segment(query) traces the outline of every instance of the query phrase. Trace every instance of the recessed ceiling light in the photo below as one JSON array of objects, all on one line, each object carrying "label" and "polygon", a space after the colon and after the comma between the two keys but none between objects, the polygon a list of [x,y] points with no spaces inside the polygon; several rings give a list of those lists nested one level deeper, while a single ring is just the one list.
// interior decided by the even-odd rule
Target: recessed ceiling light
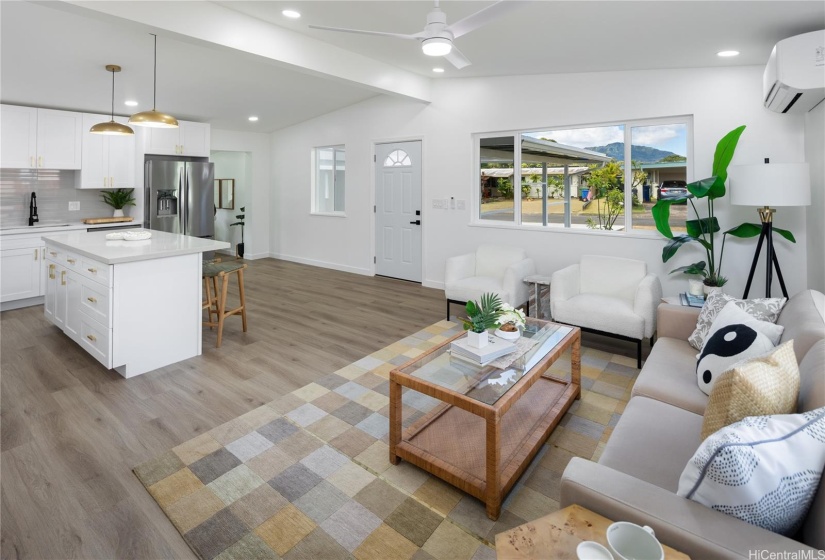
[{"label": "recessed ceiling light", "polygon": [[257,122],[259,119],[259,117],[255,116],[251,116],[247,119],[251,122]]},{"label": "recessed ceiling light", "polygon": [[127,106],[137,106],[138,104],[138,102],[133,100],[128,100],[123,103]]},{"label": "recessed ceiling light", "polygon": [[288,18],[295,19],[297,19],[301,17],[301,16],[300,12],[293,10],[287,9],[282,11],[282,15]]},{"label": "recessed ceiling light", "polygon": [[735,50],[724,50],[726,51],[721,51],[717,53],[717,56],[722,57],[732,57],[737,56],[741,53],[740,52]]},{"label": "recessed ceiling light", "polygon": [[432,69],[433,72],[438,73],[443,73],[445,72],[444,68],[438,67],[436,67]]}]

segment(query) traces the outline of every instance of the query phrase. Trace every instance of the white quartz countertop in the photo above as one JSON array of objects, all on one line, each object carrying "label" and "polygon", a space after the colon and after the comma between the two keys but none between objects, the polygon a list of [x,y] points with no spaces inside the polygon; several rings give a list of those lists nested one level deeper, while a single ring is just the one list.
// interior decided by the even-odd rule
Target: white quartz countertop
[{"label": "white quartz countertop", "polygon": [[170,257],[218,250],[230,247],[230,243],[152,230],[144,230],[153,232],[150,239],[141,241],[107,240],[106,235],[111,232],[97,232],[75,231],[64,234],[50,234],[42,236],[45,244],[53,246],[100,261],[105,264],[114,264]]},{"label": "white quartz countertop", "polygon": [[95,224],[87,224],[80,222],[75,221],[71,222],[59,222],[52,224],[37,224],[33,226],[23,226],[7,228],[0,228],[0,236],[8,235],[27,234],[40,234],[56,232],[66,232],[80,230],[94,229],[106,227],[110,228],[115,227],[129,227],[133,228],[142,224],[138,221]]}]

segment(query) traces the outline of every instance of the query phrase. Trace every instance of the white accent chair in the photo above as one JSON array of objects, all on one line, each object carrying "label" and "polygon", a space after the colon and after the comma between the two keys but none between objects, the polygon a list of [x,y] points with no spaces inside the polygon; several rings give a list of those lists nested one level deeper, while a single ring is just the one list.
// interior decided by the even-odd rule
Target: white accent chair
[{"label": "white accent chair", "polygon": [[655,274],[647,272],[647,264],[642,261],[605,256],[583,255],[578,263],[553,273],[551,283],[551,312],[554,321],[578,326],[584,331],[597,333],[637,343],[637,367],[641,368],[641,340],[648,337],[652,346],[656,329],[656,311],[662,296],[661,283]]},{"label": "white accent chair", "polygon": [[528,257],[523,249],[513,247],[496,245],[482,245],[473,253],[448,258],[446,262],[445,283],[445,293],[447,300],[447,319],[450,319],[450,303],[464,304],[470,300],[477,300],[485,293],[491,292],[498,294],[502,302],[518,307],[526,303],[526,310],[529,315],[529,287],[522,281],[525,277],[535,273],[535,262]]}]

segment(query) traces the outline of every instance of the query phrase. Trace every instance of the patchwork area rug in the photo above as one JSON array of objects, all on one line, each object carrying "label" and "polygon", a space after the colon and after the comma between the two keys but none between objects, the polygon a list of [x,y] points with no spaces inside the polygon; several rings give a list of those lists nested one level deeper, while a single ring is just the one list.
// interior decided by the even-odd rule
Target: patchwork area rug
[{"label": "patchwork area rug", "polygon": [[[597,460],[625,405],[637,372],[634,359],[582,347],[582,393],[505,501],[498,521],[487,519],[484,504],[406,462],[391,466],[388,459],[389,371],[454,335],[461,327],[444,320],[323,378],[180,445],[133,470],[192,549],[201,559],[398,559],[479,560],[496,558],[493,546],[496,534],[559,509],[559,485],[562,472],[572,456]],[[403,396],[405,425],[415,421],[435,405],[434,399],[408,390]],[[571,359],[566,354],[550,369],[558,374],[569,373]]]}]

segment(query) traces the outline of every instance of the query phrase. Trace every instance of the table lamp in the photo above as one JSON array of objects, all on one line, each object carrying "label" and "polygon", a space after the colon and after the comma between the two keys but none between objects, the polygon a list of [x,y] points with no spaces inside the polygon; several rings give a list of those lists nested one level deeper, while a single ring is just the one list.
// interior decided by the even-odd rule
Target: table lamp
[{"label": "table lamp", "polygon": [[743,297],[747,299],[763,243],[766,245],[766,298],[771,296],[772,273],[775,268],[784,298],[788,295],[773,245],[773,214],[777,211],[771,207],[792,206],[806,206],[811,204],[810,179],[808,163],[771,164],[766,157],[764,164],[731,166],[728,171],[731,193],[731,204],[743,206],[757,206],[761,222],[761,230]]}]

